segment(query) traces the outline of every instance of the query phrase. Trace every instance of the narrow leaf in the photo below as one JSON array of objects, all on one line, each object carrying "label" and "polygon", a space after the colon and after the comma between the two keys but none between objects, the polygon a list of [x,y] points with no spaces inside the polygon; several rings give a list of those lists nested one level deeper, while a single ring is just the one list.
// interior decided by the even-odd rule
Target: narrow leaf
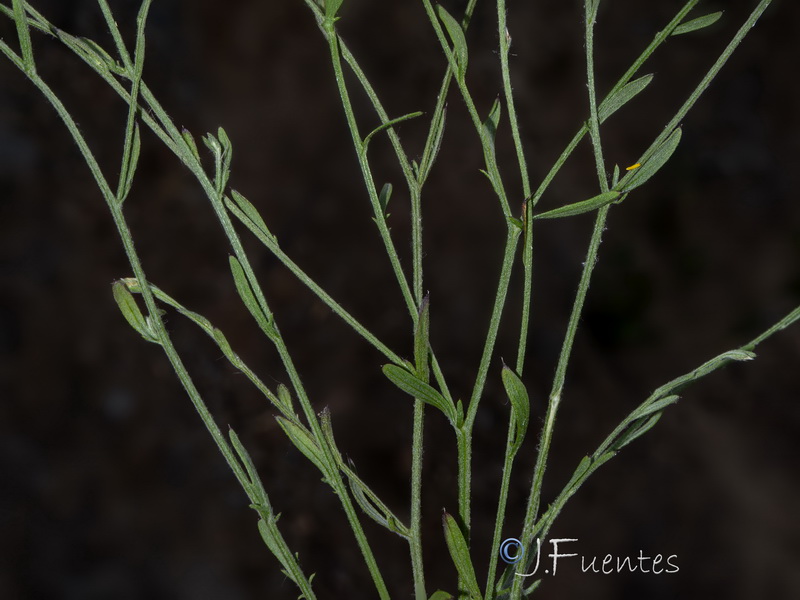
[{"label": "narrow leaf", "polygon": [[126,199],[130,192],[133,183],[135,172],[137,167],[141,149],[140,129],[138,123],[133,123],[132,137],[128,157],[127,166],[123,171],[121,175],[123,178],[121,182],[119,199],[118,200],[121,204]]},{"label": "narrow leaf", "polygon": [[133,296],[123,281],[113,282],[112,289],[113,296],[122,314],[131,327],[135,330],[146,340],[158,344],[158,340],[141,311]]},{"label": "narrow leaf", "polygon": [[447,106],[445,105],[442,111],[435,116],[431,126],[431,132],[418,168],[416,169],[419,186],[423,185],[430,173],[433,165],[438,155],[441,145],[445,128]]},{"label": "narrow leaf", "polygon": [[495,155],[495,139],[501,113],[501,105],[499,97],[496,98],[486,119],[483,123],[483,134],[485,137],[491,150],[492,157]]},{"label": "narrow leaf", "polygon": [[379,202],[381,209],[382,213],[385,217],[387,216],[386,212],[389,200],[390,200],[393,189],[392,183],[385,183],[379,193]]},{"label": "narrow leaf", "polygon": [[621,196],[621,192],[612,190],[586,200],[534,215],[533,219],[544,219],[565,217],[572,216],[596,210],[614,201]]},{"label": "narrow leaf", "polygon": [[414,354],[416,366],[416,372],[417,376],[421,381],[426,382],[429,380],[429,329],[430,321],[429,308],[430,304],[429,299],[429,295],[426,295],[421,304],[419,311],[417,326],[415,330],[414,341]]},{"label": "narrow leaf", "polygon": [[277,396],[279,401],[284,408],[289,412],[293,412],[293,407],[291,395],[287,387],[283,384],[279,384],[277,388]]},{"label": "narrow leaf", "polygon": [[612,188],[615,188],[618,182],[619,182],[620,172],[619,165],[615,164],[613,173],[612,178]]},{"label": "narrow leaf", "polygon": [[192,154],[199,163],[200,157],[197,145],[191,133],[186,128],[182,128],[181,134]]},{"label": "narrow leaf", "polygon": [[325,0],[325,12],[326,20],[330,21],[334,20],[344,0]]},{"label": "narrow leaf", "polygon": [[452,41],[458,68],[458,75],[462,79],[467,69],[468,55],[466,40],[464,32],[461,26],[441,5],[437,5],[436,9],[439,17],[444,25]]},{"label": "narrow leaf", "polygon": [[239,358],[232,349],[227,339],[221,330],[215,327],[212,327],[211,334],[212,337],[225,356],[234,364],[239,361]]},{"label": "narrow leaf", "polygon": [[275,416],[276,420],[287,436],[299,451],[305,456],[327,477],[329,476],[324,455],[321,449],[308,430],[300,424],[280,416]]},{"label": "narrow leaf", "polygon": [[127,71],[103,48],[96,42],[88,38],[80,38],[78,44],[83,55],[90,59],[98,66],[102,69],[111,71],[117,74],[123,75],[127,75]]},{"label": "narrow leaf", "polygon": [[686,22],[676,27],[673,31],[671,35],[679,35],[702,29],[714,24],[721,18],[723,11],[718,11]]},{"label": "narrow leaf", "polygon": [[382,124],[369,133],[364,139],[362,143],[362,152],[366,152],[368,144],[375,135],[396,125],[397,124],[407,120],[421,116],[423,113],[419,111],[416,111],[388,121]]},{"label": "narrow leaf", "polygon": [[598,117],[601,124],[614,113],[647,87],[653,78],[653,74],[648,74],[626,84],[604,99],[598,108]]},{"label": "narrow leaf", "polygon": [[655,426],[662,414],[660,411],[648,417],[644,417],[632,423],[619,437],[612,445],[612,450],[617,451],[623,448]]},{"label": "narrow leaf", "polygon": [[585,456],[581,461],[573,474],[571,478],[565,487],[565,489],[568,489],[575,485],[575,484],[589,469],[592,463],[590,456]]},{"label": "narrow leaf", "polygon": [[383,366],[382,370],[386,377],[400,389],[413,397],[421,400],[437,408],[443,412],[455,426],[456,420],[456,414],[455,407],[444,398],[439,392],[407,370],[392,364],[388,364]]},{"label": "narrow leaf", "polygon": [[247,473],[250,483],[253,488],[252,492],[257,493],[260,497],[261,505],[271,512],[266,495],[263,490],[263,486],[252,459],[233,429],[229,427],[229,437],[234,448]]},{"label": "narrow leaf", "polygon": [[514,453],[518,450],[524,438],[530,418],[530,403],[527,391],[523,383],[514,371],[504,365],[501,376],[506,393],[512,405],[512,412],[516,426],[516,433],[512,445]]},{"label": "narrow leaf", "polygon": [[642,185],[659,171],[676,150],[681,138],[682,129],[678,127],[671,133],[659,147],[655,150],[651,156],[642,162],[642,166],[636,169],[631,171],[621,179],[618,185],[622,191],[628,192]]},{"label": "narrow leaf", "polygon": [[218,165],[217,176],[215,183],[218,194],[221,196],[227,186],[230,175],[233,150],[231,142],[223,128],[219,126],[217,138],[221,146],[222,151]]},{"label": "narrow leaf", "polygon": [[660,399],[646,406],[642,407],[638,410],[634,412],[632,416],[640,418],[662,410],[666,407],[677,402],[681,396],[676,395],[672,395],[661,399]]},{"label": "narrow leaf", "polygon": [[36,70],[31,41],[27,17],[25,13],[24,4],[23,0],[12,0],[15,21],[21,50],[21,55],[27,72],[33,74]]},{"label": "narrow leaf", "polygon": [[256,299],[243,268],[236,257],[230,255],[229,260],[231,269],[237,291],[243,302],[263,331],[269,335],[272,335],[272,328],[269,317],[264,314]]},{"label": "narrow leaf", "polygon": [[449,514],[445,512],[443,515],[443,525],[445,538],[449,552],[459,574],[459,578],[464,584],[471,598],[477,599],[481,598],[481,593],[477,581],[474,569],[469,552],[469,547],[459,526],[455,519]]},{"label": "narrow leaf", "polygon": [[237,191],[232,189],[231,193],[233,200],[243,213],[252,221],[255,226],[268,236],[274,238],[260,214],[253,204],[241,194]]},{"label": "narrow leaf", "polygon": [[345,472],[354,498],[361,509],[371,518],[382,526],[406,539],[410,538],[410,532],[388,508],[372,490],[359,478],[355,474],[352,469],[348,468]]}]

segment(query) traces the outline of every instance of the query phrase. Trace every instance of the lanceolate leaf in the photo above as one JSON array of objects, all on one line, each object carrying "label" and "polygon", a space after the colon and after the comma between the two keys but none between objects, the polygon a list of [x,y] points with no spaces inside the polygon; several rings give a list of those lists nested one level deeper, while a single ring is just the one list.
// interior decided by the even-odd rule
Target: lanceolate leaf
[{"label": "lanceolate leaf", "polygon": [[460,581],[462,580],[471,599],[481,599],[481,594],[477,581],[476,576],[469,552],[469,547],[459,526],[455,519],[449,514],[445,512],[443,515],[443,523],[445,538],[449,552],[458,572]]},{"label": "lanceolate leaf", "polygon": [[429,324],[430,319],[429,314],[429,295],[426,295],[423,300],[419,312],[419,316],[414,338],[414,351],[417,377],[424,382],[427,382],[429,378]]},{"label": "lanceolate leaf", "polygon": [[499,97],[495,99],[495,100],[487,118],[483,123],[484,134],[489,142],[492,155],[495,153],[495,139],[501,113],[501,105]]},{"label": "lanceolate leaf", "polygon": [[455,426],[456,423],[456,414],[455,407],[450,403],[437,391],[428,384],[423,382],[413,374],[404,368],[391,364],[386,364],[382,369],[387,378],[399,388],[403,391],[415,398],[419,399],[435,407],[442,411]]},{"label": "lanceolate leaf", "polygon": [[362,151],[365,153],[369,143],[373,137],[379,133],[392,127],[404,121],[421,116],[423,113],[419,111],[416,111],[388,121],[379,126],[369,133],[364,139],[362,143]]},{"label": "lanceolate leaf", "polygon": [[327,478],[328,476],[328,471],[322,450],[314,439],[309,431],[303,426],[295,422],[280,416],[276,416],[275,418],[290,440]]},{"label": "lanceolate leaf", "polygon": [[502,372],[502,379],[507,394],[511,402],[512,408],[512,412],[516,426],[516,434],[514,438],[512,446],[514,451],[518,450],[526,433],[530,415],[530,405],[528,393],[524,385],[518,376],[508,367],[504,366]]},{"label": "lanceolate leaf", "polygon": [[604,121],[625,104],[647,87],[653,78],[653,74],[649,74],[629,82],[610,95],[602,102],[598,108],[598,117],[601,123]]},{"label": "lanceolate leaf", "polygon": [[618,189],[628,192],[642,185],[659,171],[675,151],[680,141],[682,130],[678,126],[653,153],[650,157],[642,161],[642,165],[634,170],[630,171],[627,175],[622,178],[618,184]]},{"label": "lanceolate leaf", "polygon": [[146,340],[158,344],[158,340],[152,331],[146,319],[140,309],[133,296],[123,281],[117,281],[112,286],[112,290],[114,298],[122,314],[129,324]]},{"label": "lanceolate leaf", "polygon": [[382,212],[385,218],[387,215],[387,208],[393,189],[392,183],[385,183],[379,193],[379,203],[381,207]]},{"label": "lanceolate leaf", "polygon": [[274,237],[270,232],[265,222],[255,207],[250,201],[237,191],[232,189],[231,194],[235,203],[246,216],[252,221],[254,225],[269,237]]},{"label": "lanceolate leaf", "polygon": [[246,307],[259,325],[265,332],[270,332],[272,329],[268,318],[261,309],[257,301],[243,269],[238,260],[233,256],[229,256],[230,265],[237,291]]},{"label": "lanceolate leaf", "polygon": [[326,19],[331,20],[335,18],[337,13],[343,2],[343,0],[325,0],[325,11]]},{"label": "lanceolate leaf", "polygon": [[533,216],[534,219],[544,219],[565,217],[572,216],[596,210],[614,201],[621,196],[621,192],[612,190],[589,199],[576,203],[568,205],[542,213]]},{"label": "lanceolate leaf", "polygon": [[437,10],[439,17],[444,25],[453,43],[453,48],[458,66],[459,76],[462,79],[467,69],[468,55],[466,40],[462,27],[441,5],[437,5]]},{"label": "lanceolate leaf", "polygon": [[612,445],[611,448],[614,451],[618,451],[651,429],[658,421],[663,413],[658,412],[647,417],[644,417],[633,422],[619,437]]},{"label": "lanceolate leaf", "polygon": [[672,33],[672,35],[679,35],[695,31],[710,26],[720,19],[723,13],[721,10],[686,22],[676,27]]},{"label": "lanceolate leaf", "polygon": [[190,131],[184,128],[181,132],[181,135],[189,148],[192,154],[197,161],[200,161],[199,151],[193,136]]},{"label": "lanceolate leaf", "polygon": [[447,108],[446,104],[441,113],[435,116],[435,120],[431,125],[431,143],[427,145],[423,153],[417,173],[418,182],[420,186],[425,182],[438,155],[443,137],[445,126]]},{"label": "lanceolate leaf", "polygon": [[666,407],[677,402],[681,396],[676,395],[672,395],[660,399],[648,405],[641,408],[633,413],[633,416],[640,418],[662,410]]}]

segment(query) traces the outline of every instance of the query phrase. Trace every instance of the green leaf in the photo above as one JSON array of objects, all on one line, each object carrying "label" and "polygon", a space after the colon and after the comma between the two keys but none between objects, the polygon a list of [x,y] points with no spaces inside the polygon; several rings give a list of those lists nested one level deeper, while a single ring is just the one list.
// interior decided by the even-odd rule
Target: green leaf
[{"label": "green leaf", "polygon": [[182,128],[181,135],[188,147],[192,154],[199,163],[200,160],[200,155],[194,138],[187,128]]},{"label": "green leaf", "polygon": [[27,17],[25,11],[23,0],[12,0],[15,21],[21,50],[21,54],[25,68],[28,73],[35,73],[36,69]]},{"label": "green leaf", "polygon": [[615,441],[611,447],[612,451],[618,451],[651,429],[658,421],[661,417],[662,413],[658,412],[647,417],[644,417],[633,422]]},{"label": "green leaf", "polygon": [[100,69],[108,70],[116,74],[128,76],[127,71],[103,48],[93,40],[86,38],[80,38],[78,44],[83,55],[91,59]]},{"label": "green leaf", "polygon": [[382,214],[386,217],[387,215],[386,211],[393,189],[392,183],[385,183],[379,193],[379,202],[381,209]]},{"label": "green leaf", "polygon": [[524,231],[525,227],[523,220],[510,216],[506,217],[510,224],[517,228],[520,232]]},{"label": "green leaf", "polygon": [[495,155],[495,139],[501,113],[501,105],[499,97],[497,97],[494,102],[488,116],[482,125],[483,129],[483,133],[488,143],[493,158]]},{"label": "green leaf", "polygon": [[409,530],[365,483],[360,478],[356,476],[352,468],[347,468],[345,471],[351,491],[356,502],[365,513],[377,523],[400,536],[406,539],[410,538],[411,534]]},{"label": "green leaf", "polygon": [[613,173],[612,178],[612,188],[615,188],[616,186],[619,181],[620,172],[619,165],[615,164]]},{"label": "green leaf", "polygon": [[527,391],[523,383],[514,371],[504,365],[501,376],[506,393],[512,405],[512,412],[516,426],[516,434],[512,443],[513,453],[518,450],[524,438],[530,418],[530,403]]},{"label": "green leaf", "polygon": [[572,216],[596,210],[614,201],[621,196],[622,192],[612,190],[586,200],[534,215],[533,219],[544,219],[565,217]]},{"label": "green leaf", "polygon": [[407,370],[396,365],[391,364],[387,364],[383,366],[382,370],[386,377],[400,389],[413,397],[421,400],[437,408],[443,412],[455,427],[456,422],[456,414],[455,407],[442,396],[439,392]]},{"label": "green leaf", "polygon": [[247,473],[252,489],[250,492],[258,495],[261,506],[271,512],[268,499],[265,492],[256,468],[249,454],[241,442],[233,429],[229,427],[229,437],[234,448]]},{"label": "green leaf", "polygon": [[469,547],[459,526],[455,519],[449,514],[445,512],[443,515],[443,525],[445,538],[449,552],[459,574],[459,579],[463,582],[470,597],[477,600],[481,598],[481,593],[477,581],[474,569],[469,552]]},{"label": "green leaf", "polygon": [[446,104],[440,114],[435,115],[434,120],[431,124],[431,133],[429,139],[430,143],[426,145],[419,167],[416,169],[418,185],[422,186],[426,180],[438,155],[445,130],[445,124],[447,108]]},{"label": "green leaf", "polygon": [[231,193],[233,200],[239,208],[252,222],[254,226],[262,231],[267,236],[274,238],[260,214],[250,201],[237,191],[232,189]]},{"label": "green leaf", "polygon": [[653,78],[653,74],[648,74],[626,84],[605,98],[598,108],[598,118],[601,123],[610,117],[615,112],[637,95],[649,85]]},{"label": "green leaf", "polygon": [[121,174],[122,178],[118,200],[120,204],[126,199],[129,194],[133,184],[134,176],[138,163],[141,147],[140,131],[138,122],[133,124],[132,137],[129,156],[127,164]]},{"label": "green leaf", "polygon": [[459,428],[464,424],[465,415],[462,401],[459,399],[456,404],[456,414],[457,418],[456,423],[456,427]]},{"label": "green leaf", "polygon": [[158,338],[140,309],[133,296],[126,285],[123,281],[117,281],[112,284],[112,290],[113,296],[122,314],[131,327],[139,333],[145,340],[155,343],[159,343]]},{"label": "green leaf", "polygon": [[287,387],[283,384],[279,384],[277,388],[277,397],[282,406],[285,407],[286,411],[291,413],[293,410],[293,405],[291,395]]},{"label": "green leaf", "polygon": [[428,600],[453,600],[453,596],[447,592],[440,590],[438,590],[430,596]]},{"label": "green leaf", "polygon": [[579,479],[588,471],[592,464],[592,460],[589,456],[585,456],[581,461],[573,474],[571,478],[565,487],[566,490],[574,486]]},{"label": "green leaf", "polygon": [[464,32],[461,26],[441,5],[437,5],[436,10],[450,37],[453,44],[458,70],[457,77],[463,78],[467,68],[468,58],[468,54],[466,40]]},{"label": "green leaf", "polygon": [[272,337],[274,333],[269,317],[265,315],[258,303],[244,271],[237,258],[231,255],[229,259],[231,269],[237,291],[243,302],[260,327],[268,336]]},{"label": "green leaf", "polygon": [[334,20],[344,0],[325,0],[325,14],[326,18],[329,22]]},{"label": "green leaf", "polygon": [[382,124],[369,133],[364,139],[362,143],[362,152],[366,154],[367,147],[372,138],[377,134],[392,127],[401,122],[418,117],[424,114],[423,112],[417,111],[388,121]]},{"label": "green leaf", "polygon": [[419,310],[418,320],[414,337],[414,354],[416,366],[416,374],[419,379],[424,382],[428,381],[430,376],[429,367],[429,328],[430,322],[429,307],[429,294],[424,297]]},{"label": "green leaf", "polygon": [[275,416],[276,420],[287,436],[297,449],[313,463],[323,474],[328,479],[330,475],[326,465],[326,461],[322,450],[317,442],[306,428],[298,423],[281,416]]},{"label": "green leaf", "polygon": [[679,35],[695,31],[709,26],[717,22],[721,17],[724,11],[718,11],[683,23],[674,29],[671,35]]},{"label": "green leaf", "polygon": [[666,407],[677,402],[681,397],[677,395],[672,395],[660,399],[645,406],[641,407],[631,415],[636,418],[640,418],[662,410]]},{"label": "green leaf", "polygon": [[217,138],[221,145],[222,150],[221,159],[221,167],[219,170],[216,183],[218,194],[221,196],[227,185],[230,175],[233,149],[232,144],[225,131],[222,127],[219,127]]},{"label": "green leaf", "polygon": [[652,154],[649,158],[643,160],[642,165],[634,170],[630,171],[627,175],[622,178],[618,184],[618,188],[622,191],[626,193],[642,185],[659,171],[676,150],[681,138],[682,129],[678,126]]}]

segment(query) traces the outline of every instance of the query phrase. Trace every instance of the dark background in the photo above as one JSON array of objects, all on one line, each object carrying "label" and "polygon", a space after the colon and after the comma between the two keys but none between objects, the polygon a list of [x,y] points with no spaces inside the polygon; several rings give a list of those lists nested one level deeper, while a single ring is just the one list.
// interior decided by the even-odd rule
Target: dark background
[{"label": "dark background", "polygon": [[[158,348],[147,344],[125,324],[111,298],[111,281],[131,274],[107,211],[74,144],[50,106],[5,59],[0,72],[0,598],[206,599],[295,598],[298,593],[260,542],[253,514]],[[583,455],[592,450],[624,415],[660,384],[755,336],[800,303],[800,232],[797,58],[800,6],[776,0],[684,123],[683,141],[667,168],[612,212],[571,362],[544,495],[552,500]],[[583,575],[576,559],[564,561],[537,598],[800,598],[800,486],[797,471],[800,437],[800,330],[795,326],[764,343],[755,362],[730,366],[687,389],[654,430],[616,457],[573,498],[552,534],[580,540],[570,548],[585,556],[677,555],[677,575]],[[145,78],[176,122],[199,136],[223,124],[235,146],[232,184],[254,202],[289,254],[362,321],[402,355],[411,355],[409,322],[372,223],[329,67],[326,44],[300,1],[160,1],[151,8]],[[256,268],[317,409],[330,406],[340,447],[355,460],[360,474],[403,518],[407,518],[411,405],[379,372],[382,360],[244,232]],[[480,169],[482,157],[460,98],[453,92],[441,157],[424,192],[426,290],[431,291],[432,341],[455,394],[466,399],[472,386],[498,274],[505,225]],[[322,598],[375,598],[375,592],[335,498],[277,428],[271,408],[200,334],[172,312],[166,322],[219,424],[236,429],[256,460],[286,535]],[[239,303],[229,275],[226,242],[198,185],[150,133],[146,133],[139,174],[125,208],[149,279],[225,330],[235,349],[273,386],[287,381],[276,355]],[[586,114],[580,3],[548,0],[510,5],[515,90],[532,180],[539,182]],[[532,427],[514,472],[505,537],[518,536],[545,402],[593,221],[587,216],[543,224],[536,230],[533,317],[525,380],[532,397]],[[340,28],[393,115],[432,108],[445,63],[419,2],[384,3],[347,0]],[[602,128],[609,165],[633,163],[722,50],[756,2],[703,2],[695,15],[724,8],[726,16],[711,30],[671,39],[642,70],[657,73],[649,89]],[[509,408],[500,385],[500,359],[515,360],[521,282],[516,277],[475,431],[473,556],[483,582]],[[91,71],[55,41],[34,34],[39,69],[73,112],[112,182],[116,179],[126,108]],[[426,431],[424,530],[429,591],[455,588],[453,569],[441,537],[440,510],[456,511],[454,438],[441,416],[429,411]],[[605,1],[597,29],[597,75],[600,94],[607,90],[682,3]],[[484,1],[470,29],[469,83],[483,115],[500,90],[493,8]],[[369,522],[365,525],[393,597],[410,597],[412,588],[406,543]],[[408,266],[407,196],[385,139],[377,139],[370,152],[377,183],[394,182],[390,225]],[[584,143],[541,202],[544,210],[597,193],[589,144]],[[57,26],[113,47],[95,2],[35,2]],[[514,203],[522,199],[506,120],[501,123],[498,153]],[[139,2],[117,0],[111,6],[130,41]],[[425,119],[398,128],[413,158],[421,153]],[[375,120],[353,86],[364,132]],[[16,48],[15,28],[3,18],[0,35]],[[465,4],[446,2],[455,15]]]}]

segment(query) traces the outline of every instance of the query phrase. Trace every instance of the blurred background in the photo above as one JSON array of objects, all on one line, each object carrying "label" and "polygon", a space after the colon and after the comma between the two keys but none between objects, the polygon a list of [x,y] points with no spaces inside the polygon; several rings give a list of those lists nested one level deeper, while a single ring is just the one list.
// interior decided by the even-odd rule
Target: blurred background
[{"label": "blurred background", "polygon": [[[158,347],[146,343],[124,322],[111,297],[111,282],[131,274],[110,216],[72,140],[51,107],[7,60],[1,60],[0,84],[0,597],[7,599],[294,599],[299,594],[257,536],[256,519]],[[798,198],[800,87],[791,73],[800,53],[800,5],[776,0],[684,122],[682,145],[661,173],[612,211],[570,366],[545,486],[545,501],[552,500],[585,454],[657,386],[756,336],[800,303],[800,205]],[[653,430],[601,469],[571,500],[552,536],[579,540],[567,548],[585,557],[674,556],[678,574],[582,574],[579,559],[565,559],[537,593],[538,598],[799,598],[800,327],[794,326],[759,347],[753,363],[731,365],[686,389]],[[232,185],[254,202],[288,254],[398,353],[412,356],[410,323],[373,224],[330,69],[327,48],[310,12],[299,0],[161,1],[150,12],[145,79],[177,124],[200,136],[223,125],[234,144]],[[339,445],[386,503],[407,519],[412,404],[379,371],[384,361],[242,230],[266,293],[317,409],[330,408]],[[469,397],[499,273],[505,224],[480,168],[483,159],[462,100],[451,94],[441,156],[424,191],[425,288],[431,294],[432,342],[456,397]],[[256,460],[286,537],[322,598],[375,598],[374,588],[335,497],[278,429],[270,406],[200,333],[172,312],[166,322],[219,425],[234,427]],[[139,172],[125,207],[146,272],[153,282],[225,331],[237,352],[272,386],[288,381],[275,354],[238,300],[229,272],[227,243],[198,184],[152,134],[144,131]],[[586,117],[582,9],[578,2],[509,2],[515,94],[532,181],[538,183]],[[519,535],[547,395],[593,222],[589,215],[547,223],[536,230],[533,317],[524,378],[532,398],[532,428],[515,466],[505,538]],[[345,1],[340,29],[392,115],[432,110],[445,64],[420,2]],[[724,18],[711,29],[670,39],[641,71],[657,75],[649,88],[602,127],[608,165],[634,163],[720,53],[756,3],[702,1],[694,16],[725,8]],[[522,278],[516,276],[475,430],[473,490],[473,553],[481,583],[485,578],[509,409],[500,380],[501,359],[515,361]],[[53,39],[33,34],[39,70],[73,112],[109,179],[116,182],[127,107],[90,70]],[[429,590],[455,590],[454,571],[442,539],[440,510],[456,511],[454,436],[441,415],[428,411],[425,454],[424,545]],[[603,95],[680,6],[678,2],[604,2],[597,25],[597,86]],[[482,115],[500,91],[493,3],[481,2],[469,31],[469,82]],[[390,224],[406,266],[410,261],[408,197],[386,139],[378,138],[369,151],[377,183],[393,182]],[[584,142],[540,202],[543,211],[598,193],[589,143]],[[96,2],[41,0],[34,3],[57,27],[113,47]],[[406,544],[365,519],[365,526],[394,598],[413,594]],[[507,121],[500,122],[498,157],[515,207],[523,201]],[[428,115],[397,128],[412,158],[421,156]],[[130,44],[139,2],[109,2]],[[351,86],[363,132],[377,124],[363,97]],[[14,24],[2,18],[0,36],[16,48]],[[445,7],[458,16],[466,3],[449,1]]]}]

